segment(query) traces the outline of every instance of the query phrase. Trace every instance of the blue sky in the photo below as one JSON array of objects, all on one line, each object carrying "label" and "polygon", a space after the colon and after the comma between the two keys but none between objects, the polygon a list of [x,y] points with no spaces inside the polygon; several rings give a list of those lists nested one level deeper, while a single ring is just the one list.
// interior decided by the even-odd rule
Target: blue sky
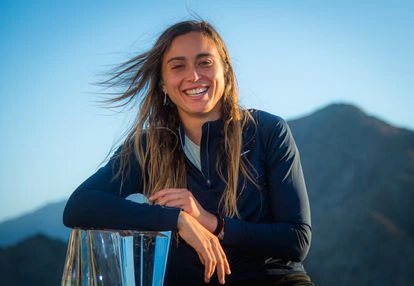
[{"label": "blue sky", "polygon": [[393,125],[414,130],[414,17],[414,1],[314,1],[310,0],[260,1],[101,1],[96,0],[48,1],[30,1],[0,0],[0,85],[2,102],[0,106],[1,153],[2,163],[0,177],[0,221],[15,217],[51,202],[63,200],[85,179],[93,173],[129,124],[132,113],[117,114],[101,108],[96,103],[98,90],[90,83],[103,79],[98,75],[105,72],[113,65],[121,62],[150,46],[158,34],[170,24],[191,18],[185,4],[198,14],[215,25],[227,43],[238,78],[242,106],[263,109],[289,119],[302,116],[333,102],[345,102],[353,104]]}]

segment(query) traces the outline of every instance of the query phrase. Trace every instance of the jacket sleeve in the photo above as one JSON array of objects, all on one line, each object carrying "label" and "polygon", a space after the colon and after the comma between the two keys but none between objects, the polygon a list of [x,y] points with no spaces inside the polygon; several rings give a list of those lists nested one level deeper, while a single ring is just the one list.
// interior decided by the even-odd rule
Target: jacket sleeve
[{"label": "jacket sleeve", "polygon": [[121,187],[121,177],[113,177],[120,168],[120,158],[121,146],[110,159],[108,163],[91,176],[78,187],[70,197],[66,204],[63,215],[63,224],[68,227],[118,229],[141,230],[155,230],[159,231],[168,230],[176,230],[178,217],[180,210],[176,208],[171,208],[137,203],[124,199],[129,195],[133,193],[142,192],[141,186],[141,174],[138,162],[132,154],[130,161],[130,167],[125,177]]},{"label": "jacket sleeve", "polygon": [[270,207],[273,223],[262,224],[243,221],[235,218],[225,218],[225,224],[224,243],[266,255],[291,261],[301,261],[307,256],[311,240],[311,230],[310,209],[299,153],[287,123],[281,118],[272,116],[271,120],[272,124],[268,125],[269,117],[263,126],[259,126],[265,153],[265,165],[269,195]]}]

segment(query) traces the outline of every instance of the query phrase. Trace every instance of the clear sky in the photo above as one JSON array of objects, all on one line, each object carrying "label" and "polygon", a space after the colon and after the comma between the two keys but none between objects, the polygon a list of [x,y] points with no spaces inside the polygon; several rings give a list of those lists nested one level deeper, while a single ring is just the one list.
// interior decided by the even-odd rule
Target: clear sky
[{"label": "clear sky", "polygon": [[81,182],[94,172],[129,124],[129,116],[106,111],[96,104],[96,88],[90,84],[101,79],[100,74],[108,71],[111,65],[119,63],[150,46],[158,34],[170,24],[191,18],[186,6],[216,26],[227,43],[238,78],[242,106],[260,108],[289,119],[302,116],[334,102],[352,103],[393,125],[414,130],[414,1],[351,0],[339,1],[286,0],[252,1],[195,0],[191,1],[111,1],[107,0],[35,1],[0,0],[0,79],[1,101],[0,109],[1,153],[2,163],[0,177],[0,221],[15,217],[52,202],[66,199]]}]

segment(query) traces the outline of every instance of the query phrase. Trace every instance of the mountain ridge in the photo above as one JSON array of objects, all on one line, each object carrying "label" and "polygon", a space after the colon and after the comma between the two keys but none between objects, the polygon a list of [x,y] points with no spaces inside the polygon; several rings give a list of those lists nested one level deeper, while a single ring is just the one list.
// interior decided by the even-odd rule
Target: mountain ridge
[{"label": "mountain ridge", "polygon": [[67,200],[62,201],[48,204],[36,210],[30,212],[19,217],[5,221],[0,224],[0,247],[9,246],[17,243],[27,238],[40,233],[48,236],[52,238],[57,238],[66,242],[69,236],[70,230],[62,225],[62,218],[63,210]]},{"label": "mountain ridge", "polygon": [[[360,109],[341,104],[325,107],[314,113],[289,123],[300,152],[311,205],[314,237],[309,255],[310,260],[316,259],[318,263],[307,262],[309,272],[313,274],[319,285],[330,285],[341,272],[341,281],[358,281],[359,285],[403,285],[411,275],[408,265],[414,265],[414,215],[410,210],[414,195],[414,132],[391,126],[379,119],[365,114]],[[397,257],[406,257],[402,266]],[[391,284],[389,276],[394,278]],[[376,276],[377,281],[372,280]]]}]

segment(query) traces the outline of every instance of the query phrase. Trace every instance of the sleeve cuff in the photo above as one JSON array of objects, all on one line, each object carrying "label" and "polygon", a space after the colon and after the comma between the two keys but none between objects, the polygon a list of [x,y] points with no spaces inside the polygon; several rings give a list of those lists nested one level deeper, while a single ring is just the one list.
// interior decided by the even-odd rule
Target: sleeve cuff
[{"label": "sleeve cuff", "polygon": [[155,206],[151,206],[154,207],[154,214],[156,214],[156,224],[160,230],[166,230],[177,231],[178,229],[178,217],[181,211],[179,208],[167,207],[157,205]]},{"label": "sleeve cuff", "polygon": [[245,237],[244,233],[245,231],[243,226],[243,222],[238,219],[227,217],[225,217],[225,226],[224,230],[223,243],[228,244],[237,245],[241,243],[242,243],[242,238]]}]

